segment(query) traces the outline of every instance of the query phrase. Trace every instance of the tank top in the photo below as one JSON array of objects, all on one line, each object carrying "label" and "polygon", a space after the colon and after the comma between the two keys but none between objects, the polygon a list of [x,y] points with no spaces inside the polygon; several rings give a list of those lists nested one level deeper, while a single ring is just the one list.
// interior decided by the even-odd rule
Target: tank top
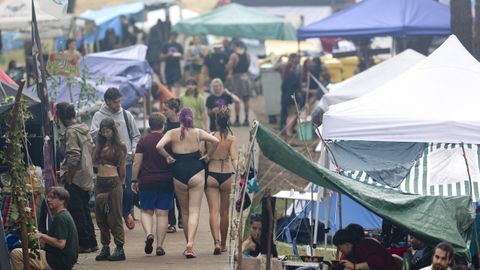
[{"label": "tank top", "polygon": [[249,68],[248,57],[247,59],[247,54],[246,52],[242,54],[235,53],[237,54],[239,59],[236,65],[234,66],[233,71],[234,74],[247,73]]}]

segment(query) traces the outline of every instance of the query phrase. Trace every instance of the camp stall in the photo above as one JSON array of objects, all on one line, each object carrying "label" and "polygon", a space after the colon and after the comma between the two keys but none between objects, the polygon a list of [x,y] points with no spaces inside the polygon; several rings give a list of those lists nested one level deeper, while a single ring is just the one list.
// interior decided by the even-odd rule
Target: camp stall
[{"label": "camp stall", "polygon": [[[345,156],[347,162],[340,166],[353,178],[399,189],[406,192],[428,195],[469,195],[471,190],[475,201],[479,199],[479,161],[480,153],[478,145],[480,141],[479,134],[480,128],[479,109],[476,102],[480,94],[476,88],[480,81],[477,75],[480,71],[480,63],[469,54],[455,36],[451,36],[433,53],[411,69],[390,82],[359,98],[332,106],[324,116],[324,122],[322,130],[323,136],[328,139],[345,141],[333,143],[340,144],[339,156]],[[368,159],[370,164],[352,165],[361,156],[379,156],[378,152],[384,152],[382,160]],[[397,151],[398,146],[417,153],[410,155],[405,150]],[[471,188],[466,164],[468,164],[472,181]],[[403,164],[394,161],[399,158],[403,159]],[[363,153],[358,152],[359,147],[363,148]],[[377,160],[382,163],[373,165]],[[402,153],[402,157],[395,153]]]},{"label": "camp stall", "polygon": [[265,127],[259,124],[256,139],[264,155],[274,162],[308,181],[331,190],[339,192],[348,196],[377,215],[391,222],[395,225],[416,235],[430,245],[434,245],[441,241],[448,241],[458,250],[466,251],[473,223],[474,213],[471,198],[467,196],[448,197],[408,194],[359,182],[338,174],[320,166],[307,158],[291,147]]}]

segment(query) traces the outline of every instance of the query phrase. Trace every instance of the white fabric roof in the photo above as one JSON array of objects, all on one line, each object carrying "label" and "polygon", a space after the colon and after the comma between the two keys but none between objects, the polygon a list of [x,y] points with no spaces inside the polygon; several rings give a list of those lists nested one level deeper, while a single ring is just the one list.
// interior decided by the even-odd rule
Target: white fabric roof
[{"label": "white fabric roof", "polygon": [[360,97],[397,77],[402,74],[425,58],[425,56],[411,49],[407,49],[407,50],[358,74],[344,81],[334,84],[329,85],[330,92],[324,95],[321,101],[323,111],[327,112],[329,107],[335,104],[343,102]]},{"label": "white fabric roof", "polygon": [[467,143],[480,144],[480,108],[479,104],[480,96],[480,63],[464,48],[456,37],[452,35],[433,53],[408,71],[386,84],[359,98],[332,106],[324,116],[323,127],[323,136],[328,139],[382,141],[409,142],[432,142],[455,143],[463,142]]},{"label": "white fabric roof", "polygon": [[[6,0],[2,3],[0,0],[0,30],[7,31],[27,31],[31,30],[32,12],[32,4],[31,0]],[[50,29],[54,28],[56,29],[69,28],[72,17],[73,16],[65,14],[60,20],[44,11],[38,2],[38,0],[34,0],[37,20],[39,31],[42,32],[42,29]]]}]

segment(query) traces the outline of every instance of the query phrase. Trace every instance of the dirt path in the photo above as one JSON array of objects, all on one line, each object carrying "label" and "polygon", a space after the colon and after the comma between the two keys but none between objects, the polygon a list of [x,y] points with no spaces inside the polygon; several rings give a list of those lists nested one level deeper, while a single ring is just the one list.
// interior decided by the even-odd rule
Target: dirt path
[{"label": "dirt path", "polygon": [[[126,228],[126,238],[125,251],[127,260],[122,262],[99,262],[95,261],[96,254],[80,254],[77,265],[73,269],[95,269],[104,270],[111,269],[146,270],[153,269],[157,270],[162,269],[176,270],[217,269],[228,269],[228,253],[216,256],[213,255],[213,242],[210,231],[209,224],[209,215],[207,203],[205,196],[202,201],[200,221],[196,238],[194,249],[197,255],[197,259],[185,259],[183,253],[185,246],[185,238],[182,230],[177,230],[177,232],[172,234],[167,234],[165,242],[165,247],[166,255],[161,257],[147,255],[143,252],[145,236],[140,221],[137,221],[134,230],[130,231]],[[248,144],[249,136],[249,128],[233,128],[233,132],[237,136],[239,149],[243,144]],[[140,212],[137,208],[135,214],[138,219],[140,216]],[[252,111],[250,114],[251,119],[255,119],[255,115]],[[99,231],[97,230],[97,237],[99,240]]]}]

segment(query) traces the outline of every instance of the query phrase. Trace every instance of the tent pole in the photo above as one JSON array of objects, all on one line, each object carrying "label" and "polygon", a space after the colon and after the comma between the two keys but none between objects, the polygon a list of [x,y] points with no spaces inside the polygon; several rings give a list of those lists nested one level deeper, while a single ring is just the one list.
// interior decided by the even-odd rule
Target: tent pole
[{"label": "tent pole", "polygon": [[[241,203],[239,215],[238,233],[237,260],[237,269],[241,269],[242,265],[242,253],[243,231],[243,206],[245,201],[244,196],[245,192],[247,192],[247,182],[245,182],[243,189],[244,190],[240,189],[239,198],[241,199]],[[246,166],[245,171],[240,179],[246,179],[248,182],[248,175],[251,163],[253,149],[258,129],[258,123],[259,122],[255,121],[252,128],[250,140],[249,145],[247,151]]]},{"label": "tent pole", "polygon": [[[473,203],[473,185],[470,171],[463,142],[462,141],[461,145],[466,166],[469,182],[469,194]],[[476,214],[475,216],[475,220],[473,224],[474,228],[474,242],[477,254],[477,262],[480,263],[480,245],[478,239],[478,229],[476,219]]]}]

